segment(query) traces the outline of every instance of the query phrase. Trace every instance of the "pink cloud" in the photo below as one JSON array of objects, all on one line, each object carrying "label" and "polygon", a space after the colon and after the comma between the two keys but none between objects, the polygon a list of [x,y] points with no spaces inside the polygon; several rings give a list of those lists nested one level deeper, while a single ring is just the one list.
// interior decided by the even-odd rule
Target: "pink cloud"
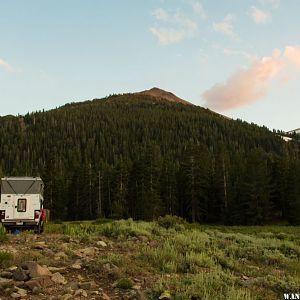
[{"label": "pink cloud", "polygon": [[203,93],[202,97],[209,108],[220,111],[233,109],[256,102],[266,96],[274,79],[285,76],[286,81],[288,77],[286,74],[287,67],[294,66],[300,69],[300,47],[286,47],[286,48],[283,54],[278,49],[274,50],[272,56],[254,60],[248,68],[242,69],[236,72],[224,83],[215,85],[211,88]]},{"label": "pink cloud", "polygon": [[7,62],[4,60],[0,58],[0,66],[2,66],[5,70],[10,72],[14,70],[13,69],[11,65]]},{"label": "pink cloud", "polygon": [[287,46],[285,50],[284,56],[289,62],[291,64],[299,68],[300,68],[300,45],[299,47]]}]

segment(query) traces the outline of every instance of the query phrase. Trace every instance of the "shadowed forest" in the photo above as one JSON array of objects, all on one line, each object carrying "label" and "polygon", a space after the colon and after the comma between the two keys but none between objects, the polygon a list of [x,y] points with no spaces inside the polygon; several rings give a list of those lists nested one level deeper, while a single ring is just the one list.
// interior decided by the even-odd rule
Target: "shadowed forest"
[{"label": "shadowed forest", "polygon": [[150,220],[168,214],[181,216],[189,221],[196,221],[201,223],[254,225],[272,223],[289,223],[293,225],[300,223],[300,168],[299,139],[295,136],[293,141],[287,143],[279,136],[280,132],[270,131],[265,127],[261,127],[238,120],[232,120],[200,107],[170,102],[144,95],[133,94],[111,95],[104,99],[69,104],[53,110],[29,113],[24,116],[8,116],[0,118],[0,176],[41,176],[45,183],[45,206],[50,209],[52,219],[71,220],[93,219],[102,217],[113,218],[128,218]]}]

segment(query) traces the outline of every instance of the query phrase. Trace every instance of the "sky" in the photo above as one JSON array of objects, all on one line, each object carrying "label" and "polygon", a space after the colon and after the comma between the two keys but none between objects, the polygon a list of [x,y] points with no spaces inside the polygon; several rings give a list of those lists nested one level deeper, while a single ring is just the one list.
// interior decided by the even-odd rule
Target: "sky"
[{"label": "sky", "polygon": [[8,1],[0,0],[0,115],[19,114],[58,107],[66,103],[104,97],[111,94],[142,91],[154,87],[165,89],[197,105],[204,106],[230,117],[267,126],[271,129],[291,130],[300,127],[300,0],[88,0],[12,0]]}]

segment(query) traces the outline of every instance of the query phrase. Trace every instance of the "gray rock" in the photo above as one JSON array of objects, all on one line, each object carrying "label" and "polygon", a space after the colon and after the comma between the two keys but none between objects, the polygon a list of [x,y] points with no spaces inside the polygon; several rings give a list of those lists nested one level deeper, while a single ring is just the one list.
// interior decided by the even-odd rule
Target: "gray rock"
[{"label": "gray rock", "polygon": [[68,282],[67,281],[63,275],[62,275],[58,272],[54,273],[51,277],[51,280],[55,283],[64,285]]},{"label": "gray rock", "polygon": [[79,286],[78,282],[71,281],[73,282],[69,282],[66,287],[67,288],[71,288],[72,290],[76,290],[80,287]]},{"label": "gray rock", "polygon": [[98,250],[98,248],[94,247],[88,247],[86,248],[80,249],[75,251],[74,253],[79,257],[94,256]]},{"label": "gray rock", "polygon": [[79,262],[75,262],[75,263],[71,265],[71,268],[76,270],[80,270],[82,267],[81,268],[81,263]]},{"label": "gray rock", "polygon": [[62,300],[69,300],[73,299],[73,295],[71,294],[65,294],[62,298]]},{"label": "gray rock", "polygon": [[10,298],[16,299],[20,299],[21,297],[21,295],[15,292],[13,292],[10,296],[12,297]]},{"label": "gray rock", "polygon": [[88,281],[90,282],[85,282],[79,283],[79,287],[82,289],[86,290],[93,289],[97,288],[97,284],[93,281]]},{"label": "gray rock", "polygon": [[12,272],[8,271],[3,271],[0,273],[0,277],[4,278],[8,278],[8,279],[12,278]]},{"label": "gray rock", "polygon": [[57,253],[56,253],[54,257],[55,260],[66,260],[68,257],[66,253],[61,251]]},{"label": "gray rock", "polygon": [[97,241],[96,245],[102,247],[107,247],[107,244],[103,241]]},{"label": "gray rock", "polygon": [[20,288],[16,288],[16,292],[22,297],[25,297],[27,295],[27,291],[24,289]]},{"label": "gray rock", "polygon": [[78,289],[80,290],[76,290],[74,294],[74,297],[82,297],[87,298],[88,295],[86,291],[82,289]]},{"label": "gray rock", "polygon": [[25,281],[29,278],[28,277],[24,271],[23,269],[19,268],[17,268],[17,269],[13,271],[12,276],[12,278],[16,281]]},{"label": "gray rock", "polygon": [[0,287],[6,286],[10,286],[13,285],[13,280],[11,279],[4,278],[0,278]]}]

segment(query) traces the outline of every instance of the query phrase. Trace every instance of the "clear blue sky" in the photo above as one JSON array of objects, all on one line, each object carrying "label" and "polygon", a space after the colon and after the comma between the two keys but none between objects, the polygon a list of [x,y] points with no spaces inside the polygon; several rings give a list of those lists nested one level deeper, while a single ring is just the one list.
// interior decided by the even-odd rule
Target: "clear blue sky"
[{"label": "clear blue sky", "polygon": [[103,97],[115,93],[140,91],[155,86],[168,90],[195,104],[208,107],[229,116],[284,130],[300,127],[300,21],[299,16],[300,4],[298,0],[106,0],[11,0],[0,2],[0,115],[21,114],[37,110],[54,108],[69,102]]}]

